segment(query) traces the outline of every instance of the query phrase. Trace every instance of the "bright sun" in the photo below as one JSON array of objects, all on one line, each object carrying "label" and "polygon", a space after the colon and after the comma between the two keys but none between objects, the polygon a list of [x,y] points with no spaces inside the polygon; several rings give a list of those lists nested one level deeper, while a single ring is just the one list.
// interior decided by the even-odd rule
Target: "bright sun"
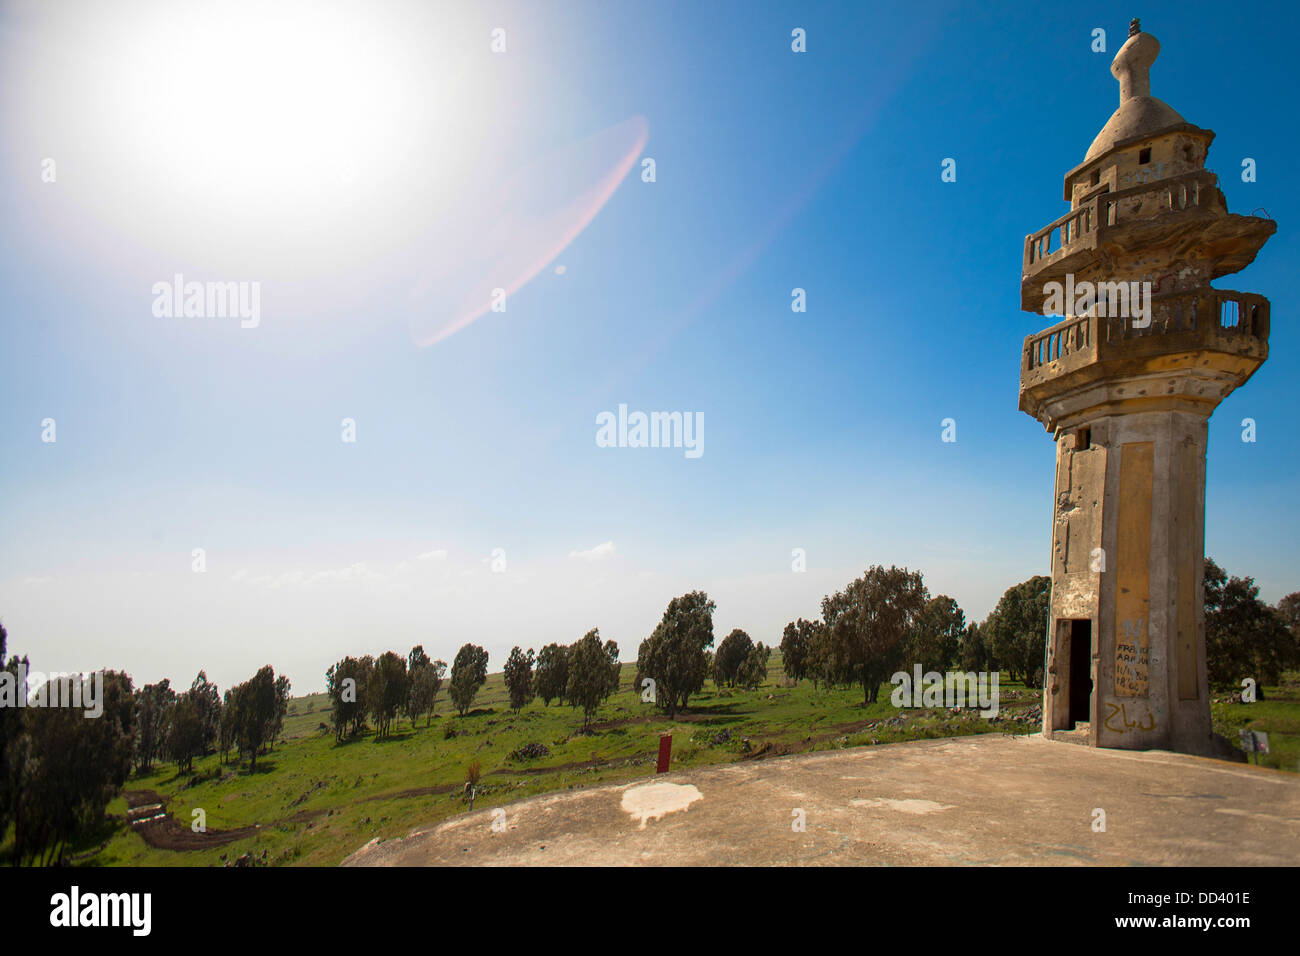
[{"label": "bright sun", "polygon": [[[64,177],[69,194],[118,236],[227,269],[272,265],[283,276],[318,274],[402,246],[473,170],[475,148],[493,114],[482,102],[492,85],[481,81],[488,44],[468,44],[463,12],[420,4],[384,4],[288,0],[208,3],[95,4],[76,10],[38,9],[31,24],[16,24],[17,40],[39,36],[13,81],[36,94],[26,117],[29,135],[82,175]],[[449,35],[460,43],[438,43]]]}]

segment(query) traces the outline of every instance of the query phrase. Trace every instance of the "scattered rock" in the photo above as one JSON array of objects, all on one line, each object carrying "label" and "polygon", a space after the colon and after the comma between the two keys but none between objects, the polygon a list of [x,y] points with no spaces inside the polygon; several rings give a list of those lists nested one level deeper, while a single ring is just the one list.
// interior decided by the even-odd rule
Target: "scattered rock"
[{"label": "scattered rock", "polygon": [[530,760],[550,756],[552,752],[543,743],[537,742],[531,742],[516,749],[509,754],[509,759],[514,760]]}]

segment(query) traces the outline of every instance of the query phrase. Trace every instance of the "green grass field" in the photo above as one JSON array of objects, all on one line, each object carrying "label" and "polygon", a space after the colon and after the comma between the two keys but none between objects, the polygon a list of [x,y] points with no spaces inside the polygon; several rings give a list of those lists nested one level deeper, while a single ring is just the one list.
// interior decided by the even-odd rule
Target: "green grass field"
[{"label": "green grass field", "polygon": [[[801,752],[981,733],[1030,733],[1039,731],[1041,692],[1006,682],[1000,685],[1001,711],[997,720],[982,720],[975,711],[895,710],[883,686],[878,703],[864,708],[859,690],[815,690],[808,681],[786,688],[777,654],[766,685],[754,691],[718,689],[711,683],[672,721],[632,692],[633,666],[624,666],[622,689],[599,710],[590,734],[581,734],[581,711],[534,701],[517,713],[510,711],[501,673],[491,675],[465,719],[453,716],[444,694],[431,725],[414,728],[402,718],[388,740],[378,740],[369,732],[339,744],[329,729],[329,703],[323,694],[293,699],[281,738],[250,774],[247,762],[223,764],[216,755],[196,761],[192,772],[178,776],[173,765],[157,766],[151,774],[133,776],[109,809],[111,826],[72,854],[78,865],[220,866],[248,853],[258,865],[333,865],[374,838],[389,839],[469,810],[463,790],[466,767],[476,758],[483,766],[474,809],[480,810],[544,792],[625,781],[653,774],[660,733],[673,733],[673,769]],[[1300,766],[1300,678],[1266,690],[1267,702],[1251,704],[1214,703],[1215,730],[1236,742],[1239,727],[1269,731],[1273,754],[1260,756],[1260,763],[1294,771]],[[128,793],[139,804],[141,791],[155,793],[175,821],[153,830],[154,843],[195,846],[191,850],[152,846],[126,820]],[[535,759],[511,758],[511,752],[529,743],[542,743],[551,753]],[[195,808],[205,811],[207,834],[192,834],[190,824]],[[443,735],[448,722],[459,731],[451,740]],[[238,839],[222,843],[231,830],[243,830]]]},{"label": "green grass field", "polygon": [[1279,687],[1264,687],[1264,700],[1249,704],[1229,702],[1226,698],[1212,695],[1211,712],[1214,730],[1240,747],[1239,730],[1246,729],[1268,733],[1270,753],[1251,755],[1251,763],[1300,773],[1300,673],[1285,674]]}]

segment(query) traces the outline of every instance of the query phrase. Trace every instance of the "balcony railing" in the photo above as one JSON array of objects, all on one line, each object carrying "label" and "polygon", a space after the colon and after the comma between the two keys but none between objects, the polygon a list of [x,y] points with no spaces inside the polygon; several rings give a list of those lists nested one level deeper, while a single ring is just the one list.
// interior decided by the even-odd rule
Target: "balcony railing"
[{"label": "balcony railing", "polygon": [[[1100,193],[1025,239],[1022,273],[1027,276],[1040,271],[1077,248],[1092,248],[1106,229],[1172,212],[1207,207],[1217,200],[1217,177],[1208,171],[1199,170],[1115,192]],[[1091,240],[1079,246],[1080,240]]]},{"label": "balcony railing", "polygon": [[1193,331],[1199,328],[1216,327],[1220,332],[1233,333],[1267,339],[1269,332],[1270,306],[1268,298],[1256,294],[1212,289],[1199,292],[1170,293],[1151,296],[1150,324],[1144,328],[1135,328],[1131,319],[1111,317],[1105,319],[1107,341],[1112,342],[1154,335]]},{"label": "balcony railing", "polygon": [[1031,370],[1083,351],[1087,351],[1094,340],[1092,332],[1092,318],[1085,317],[1071,319],[1059,324],[1031,339],[1026,346],[1026,357],[1025,370]]},{"label": "balcony railing", "polygon": [[1026,239],[1025,260],[1026,272],[1031,264],[1040,262],[1074,243],[1083,236],[1092,234],[1096,224],[1097,205],[1096,198],[1071,211],[1044,229]]},{"label": "balcony railing", "polygon": [[1131,317],[1088,315],[1068,318],[1025,340],[1021,373],[1038,373],[1030,377],[1041,381],[1102,359],[1123,353],[1121,343],[1180,333],[1198,333],[1196,342],[1170,341],[1170,347],[1211,347],[1225,335],[1230,340],[1257,340],[1267,344],[1270,324],[1270,305],[1268,299],[1260,295],[1229,290],[1205,289],[1193,291],[1159,294],[1150,296],[1149,326],[1135,328]]}]

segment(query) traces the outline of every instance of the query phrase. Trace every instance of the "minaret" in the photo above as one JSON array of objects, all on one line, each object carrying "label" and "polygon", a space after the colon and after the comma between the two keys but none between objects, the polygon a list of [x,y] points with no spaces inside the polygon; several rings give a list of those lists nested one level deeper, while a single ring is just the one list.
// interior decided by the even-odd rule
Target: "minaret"
[{"label": "minaret", "polygon": [[1227,744],[1211,734],[1203,608],[1205,470],[1208,416],[1231,391],[1242,385],[1267,358],[1269,303],[1263,296],[1211,288],[1211,280],[1246,268],[1277,226],[1269,219],[1231,214],[1205,159],[1215,133],[1192,125],[1150,92],[1150,71],[1161,45],[1134,22],[1110,69],[1120,85],[1120,104],[1063,185],[1070,212],[1025,239],[1021,289],[1022,310],[1065,318],[1023,342],[1019,407],[1042,422],[1057,444],[1052,540],[1052,586],[1043,710],[1045,735],[1071,730],[1094,746],[1216,754]]}]

